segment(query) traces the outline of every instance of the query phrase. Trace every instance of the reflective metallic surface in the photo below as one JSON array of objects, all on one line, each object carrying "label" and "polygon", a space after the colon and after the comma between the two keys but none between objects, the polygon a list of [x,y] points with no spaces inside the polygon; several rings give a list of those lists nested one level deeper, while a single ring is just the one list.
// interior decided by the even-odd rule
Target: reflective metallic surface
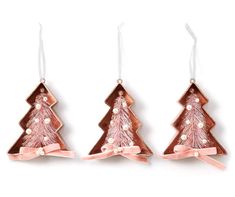
[{"label": "reflective metallic surface", "polygon": [[104,118],[103,118],[99,124],[99,126],[103,129],[104,133],[100,139],[90,152],[89,154],[93,154],[100,153],[101,151],[101,147],[104,145],[108,130],[112,115],[113,108],[115,100],[119,95],[119,91],[122,91],[125,98],[130,111],[130,118],[132,122],[133,134],[133,138],[135,145],[139,146],[141,149],[141,155],[151,156],[152,154],[152,152],[143,141],[141,137],[138,134],[138,130],[141,125],[139,121],[131,110],[130,108],[134,101],[127,92],[121,84],[118,84],[114,90],[109,96],[106,100],[105,102],[110,108],[108,112]]},{"label": "reflective metallic surface", "polygon": [[[27,136],[26,131],[27,128],[26,125],[30,118],[30,115],[34,108],[35,108],[35,104],[34,106],[36,96],[43,92],[44,93],[45,93],[47,97],[47,101],[46,101],[50,106],[51,109],[57,102],[57,101],[53,95],[45,85],[44,83],[40,83],[38,86],[28,98],[27,101],[31,106],[30,110],[27,113],[19,123],[22,128],[23,128],[24,132],[11,148],[8,153],[11,154],[15,154],[19,153],[19,150],[21,146],[22,148],[23,138],[26,134]],[[61,150],[67,150],[67,149],[59,133],[58,132],[63,125],[61,121],[52,109],[51,110],[53,114],[53,115],[51,118],[51,123],[52,123],[54,128],[56,128],[57,136],[57,143],[59,143],[61,148]]]},{"label": "reflective metallic surface", "polygon": [[[200,102],[200,107],[201,107],[200,111],[202,111],[203,121],[206,123],[203,123],[207,126],[205,127],[207,139],[208,139],[208,143],[206,143],[205,148],[212,147],[216,147],[218,156],[219,155],[226,154],[226,153],[225,149],[221,146],[213,136],[210,130],[215,126],[215,122],[213,120],[202,107],[204,105],[208,102],[207,98],[203,95],[195,83],[192,83],[186,92],[182,97],[179,102],[184,106],[184,110],[182,112],[173,124],[173,126],[179,131],[176,135],[173,140],[165,151],[164,154],[169,154],[174,153],[174,148],[175,146],[181,144],[178,142],[182,141],[182,134],[185,122],[185,117],[187,112],[188,100],[189,96],[192,94],[196,95],[198,99],[197,103],[198,102]],[[191,147],[194,148],[196,147]]]}]

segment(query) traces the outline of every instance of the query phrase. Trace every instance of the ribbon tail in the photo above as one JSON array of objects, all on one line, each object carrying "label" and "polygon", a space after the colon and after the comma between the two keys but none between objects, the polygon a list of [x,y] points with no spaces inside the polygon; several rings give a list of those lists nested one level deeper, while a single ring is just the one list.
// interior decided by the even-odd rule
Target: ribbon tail
[{"label": "ribbon tail", "polygon": [[174,160],[187,158],[191,157],[195,157],[197,159],[205,162],[211,165],[220,169],[224,169],[225,168],[224,164],[216,160],[209,155],[215,155],[217,154],[217,150],[216,147],[213,147],[201,149],[194,149],[190,147],[187,147],[183,145],[176,145],[174,148],[175,153],[163,155],[161,157],[165,159],[172,159]]},{"label": "ribbon tail", "polygon": [[125,153],[127,154],[119,154],[127,158],[128,159],[140,162],[147,163],[148,163],[148,160],[146,156],[134,154],[129,154]]},{"label": "ribbon tail", "polygon": [[222,170],[226,168],[225,167],[224,164],[217,160],[209,156],[200,156],[196,158],[207,163],[215,167],[217,167],[217,168]]},{"label": "ribbon tail", "polygon": [[104,159],[114,156],[114,155],[113,151],[107,151],[103,152],[90,155],[83,157],[82,158],[83,160],[87,160],[100,159]]},{"label": "ribbon tail", "polygon": [[177,153],[168,154],[160,155],[160,157],[164,159],[177,160],[187,158],[192,157],[192,155],[190,155],[185,152],[175,152]]},{"label": "ribbon tail", "polygon": [[19,161],[27,160],[31,160],[36,158],[39,157],[37,154],[31,153],[26,153],[22,154],[10,154],[8,155],[10,160],[21,160]]},{"label": "ribbon tail", "polygon": [[61,150],[54,150],[56,151],[49,152],[45,155],[48,155],[58,157],[73,158],[75,158],[75,152],[71,151]]}]

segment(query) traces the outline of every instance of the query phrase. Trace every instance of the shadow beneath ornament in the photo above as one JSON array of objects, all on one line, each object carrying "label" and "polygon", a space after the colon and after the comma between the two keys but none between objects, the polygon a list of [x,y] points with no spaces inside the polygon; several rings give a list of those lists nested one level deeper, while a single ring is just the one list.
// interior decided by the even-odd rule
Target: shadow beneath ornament
[{"label": "shadow beneath ornament", "polygon": [[74,163],[74,162],[79,160],[79,158],[75,157],[77,158],[65,158],[61,157],[47,156],[41,156],[39,157],[31,160],[23,161],[12,161],[18,163],[19,162],[24,163],[28,165],[32,164],[34,165],[38,165],[38,164],[42,165],[47,164],[56,164],[61,163],[59,164],[67,163],[65,164],[70,163]]},{"label": "shadow beneath ornament", "polygon": [[[183,159],[177,160],[168,160],[172,165],[171,169],[172,168],[173,168],[177,170],[179,170],[179,168],[182,168],[183,170],[188,169],[191,174],[192,170],[196,170],[201,171],[202,167],[205,171],[205,172],[209,172],[210,175],[210,171],[206,171],[209,169],[216,170],[214,171],[222,172],[226,170],[226,165],[224,170],[222,170],[203,161],[198,160],[197,158],[192,157],[190,158]],[[211,158],[215,159],[223,163],[223,161],[220,156],[211,156]]]},{"label": "shadow beneath ornament", "polygon": [[133,164],[131,163],[137,164],[149,166],[151,163],[149,159],[149,163],[145,163],[136,161],[135,160],[131,160],[122,156],[117,155],[115,156],[100,160],[85,160],[83,161],[91,163],[95,165],[100,164],[106,164],[110,165],[123,164]]}]

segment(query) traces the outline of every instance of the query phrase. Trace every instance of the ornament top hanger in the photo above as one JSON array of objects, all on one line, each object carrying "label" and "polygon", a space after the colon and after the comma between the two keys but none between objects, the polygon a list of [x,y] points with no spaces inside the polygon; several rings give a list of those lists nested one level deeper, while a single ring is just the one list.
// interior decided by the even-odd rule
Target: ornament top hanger
[{"label": "ornament top hanger", "polygon": [[132,111],[131,107],[134,102],[133,98],[130,96],[123,86],[122,73],[122,40],[121,27],[125,24],[121,23],[117,28],[118,32],[118,74],[117,85],[115,88],[105,101],[105,103],[111,108],[99,124],[103,131],[103,134],[99,140],[95,145],[90,152],[88,156],[82,158],[86,160],[101,159],[105,159],[114,156],[120,156],[128,158],[128,159],[146,163],[148,162],[148,157],[152,156],[152,152],[147,146],[139,135],[138,130],[140,126],[140,122]]},{"label": "ornament top hanger", "polygon": [[189,25],[186,23],[185,27],[189,34],[190,34],[194,41],[194,43],[192,47],[189,63],[190,75],[190,83],[195,83],[196,81],[196,57],[197,53],[196,55],[197,49],[197,38],[195,34]]},{"label": "ornament top hanger", "polygon": [[191,82],[190,86],[181,98],[179,102],[183,105],[184,109],[181,113],[176,120],[173,125],[177,130],[177,134],[164,152],[163,158],[176,160],[181,159],[192,157],[196,158],[220,169],[224,169],[225,167],[222,163],[211,157],[211,156],[216,155],[222,155],[226,154],[226,150],[222,147],[212,134],[211,130],[215,125],[215,123],[211,117],[207,113],[202,107],[209,101],[199,89],[195,83],[196,59],[196,54],[197,38],[188,24],[185,25],[186,29],[192,37],[194,41],[190,58],[189,65],[191,78],[190,81]]},{"label": "ornament top hanger", "polygon": [[42,26],[43,25],[39,24],[40,29],[39,32],[39,39],[38,62],[39,73],[40,79],[40,83],[30,96],[28,97],[27,101],[31,106],[31,108],[20,122],[20,125],[24,131],[20,137],[10,149],[8,152],[9,158],[12,160],[30,160],[42,156],[54,156],[61,157],[74,158],[76,154],[72,151],[68,150],[59,132],[63,124],[52,108],[57,102],[56,98],[54,96],[46,86],[45,81],[45,58],[43,46],[42,33]]}]

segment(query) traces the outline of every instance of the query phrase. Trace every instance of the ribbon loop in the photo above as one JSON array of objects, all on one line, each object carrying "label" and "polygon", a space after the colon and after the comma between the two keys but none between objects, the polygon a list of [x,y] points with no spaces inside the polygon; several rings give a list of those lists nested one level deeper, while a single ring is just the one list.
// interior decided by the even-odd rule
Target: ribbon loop
[{"label": "ribbon loop", "polygon": [[45,146],[37,148],[29,147],[21,147],[18,154],[9,155],[10,159],[15,160],[30,160],[36,158],[40,156],[57,156],[61,157],[74,158],[75,156],[74,152],[65,150],[62,150],[60,144],[56,143]]},{"label": "ribbon loop", "polygon": [[121,147],[115,147],[111,144],[106,144],[102,146],[101,149],[102,152],[100,153],[95,154],[86,156],[82,158],[86,160],[97,159],[103,159],[114,156],[119,155],[125,157],[129,159],[138,161],[147,163],[147,159],[146,156],[141,155],[137,155],[141,152],[141,150],[139,146]]},{"label": "ribbon loop", "polygon": [[168,154],[161,156],[165,159],[171,159],[175,160],[187,158],[192,157],[198,158],[196,159],[203,161],[220,169],[224,169],[225,167],[222,163],[210,157],[211,155],[215,155],[217,154],[217,150],[216,147],[205,148],[201,149],[196,149],[183,145],[176,145],[174,148],[174,152],[176,152],[172,154]]}]

